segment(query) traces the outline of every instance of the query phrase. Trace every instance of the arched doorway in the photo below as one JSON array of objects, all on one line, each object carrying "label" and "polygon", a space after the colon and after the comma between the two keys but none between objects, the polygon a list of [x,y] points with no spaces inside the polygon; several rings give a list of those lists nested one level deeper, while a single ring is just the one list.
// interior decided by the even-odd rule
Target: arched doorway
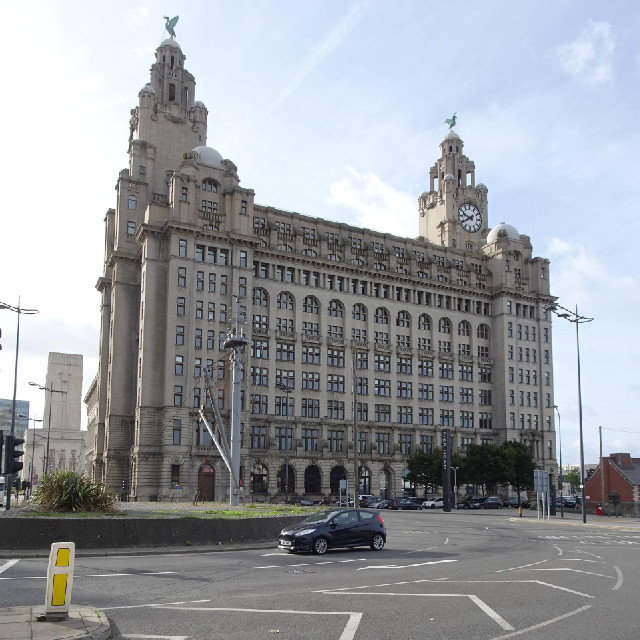
[{"label": "arched doorway", "polygon": [[389,498],[390,494],[391,479],[389,470],[387,468],[383,468],[380,472],[379,478],[380,488],[380,498]]},{"label": "arched doorway", "polygon": [[268,475],[266,467],[261,464],[257,464],[252,467],[251,474],[251,491],[255,494],[266,494],[268,489]]},{"label": "arched doorway", "polygon": [[295,494],[295,469],[290,465],[288,465],[288,478],[287,475],[287,465],[283,464],[279,469],[277,474],[278,482],[278,491],[283,494],[287,492],[287,481],[288,483],[288,491],[289,495]]},{"label": "arched doorway", "polygon": [[305,494],[315,494],[320,495],[322,490],[321,487],[321,471],[317,465],[310,465],[305,469],[304,484],[304,490]]},{"label": "arched doorway", "polygon": [[198,489],[199,499],[203,501],[213,501],[215,496],[215,470],[210,464],[203,464],[198,471]]},{"label": "arched doorway", "polygon": [[358,488],[359,495],[371,495],[371,475],[369,469],[365,467],[359,467],[359,490]]},{"label": "arched doorway", "polygon": [[340,491],[340,481],[347,479],[346,471],[343,466],[336,466],[331,469],[330,476],[330,491],[331,495],[338,495]]},{"label": "arched doorway", "polygon": [[407,477],[409,474],[409,469],[405,468],[402,473],[402,487],[403,495],[410,496],[415,496],[415,484],[407,479]]}]

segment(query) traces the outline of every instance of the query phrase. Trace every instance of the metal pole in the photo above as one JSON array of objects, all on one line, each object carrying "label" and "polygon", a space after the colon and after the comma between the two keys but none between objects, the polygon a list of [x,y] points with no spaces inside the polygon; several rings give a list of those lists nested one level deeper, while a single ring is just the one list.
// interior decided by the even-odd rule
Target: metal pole
[{"label": "metal pole", "polygon": [[457,509],[457,473],[458,467],[452,467],[454,474],[454,509],[458,510]]},{"label": "metal pole", "polygon": [[553,408],[556,410],[558,417],[558,431],[559,453],[560,475],[560,502],[561,518],[564,518],[563,486],[563,477],[562,456],[561,433],[561,418],[559,410],[557,406],[553,404]]},{"label": "metal pole", "polygon": [[285,390],[287,407],[286,408],[286,431],[285,442],[286,446],[285,453],[285,501],[288,505],[289,501],[289,419],[289,396],[290,390],[287,386],[286,392]]},{"label": "metal pole", "polygon": [[356,367],[356,355],[355,348],[352,347],[353,391],[353,438],[354,460],[354,508],[359,509],[359,503],[358,496],[359,490],[359,470],[358,447],[357,418],[357,390]]},{"label": "metal pole", "polygon": [[[581,486],[582,514],[582,520],[585,525],[586,523],[586,493],[585,484],[584,461],[583,423],[583,412],[582,407],[581,384],[580,354],[579,343],[579,322],[577,318],[575,323],[576,329],[577,361],[578,392],[579,408],[579,426],[580,448],[580,464]],[[579,318],[577,304],[576,306],[576,317]]]},{"label": "metal pole", "polygon": [[601,500],[600,505],[603,510],[604,508],[604,496],[605,492],[604,473],[604,463],[602,447],[602,426],[599,426],[599,433],[600,455],[600,465],[601,487]]},{"label": "metal pole", "polygon": [[240,461],[240,452],[241,444],[240,437],[241,425],[240,421],[241,403],[241,380],[242,376],[240,352],[241,347],[234,347],[232,351],[233,365],[233,378],[232,380],[233,388],[231,426],[231,463],[232,471],[230,481],[230,506],[239,506],[239,487],[235,486],[234,478],[238,478],[239,483]]},{"label": "metal pole", "polygon": [[45,458],[44,471],[44,475],[48,475],[49,465],[49,451],[50,441],[51,419],[51,412],[53,392],[52,389],[45,388],[45,392],[49,390],[49,407],[48,418],[47,437]]}]

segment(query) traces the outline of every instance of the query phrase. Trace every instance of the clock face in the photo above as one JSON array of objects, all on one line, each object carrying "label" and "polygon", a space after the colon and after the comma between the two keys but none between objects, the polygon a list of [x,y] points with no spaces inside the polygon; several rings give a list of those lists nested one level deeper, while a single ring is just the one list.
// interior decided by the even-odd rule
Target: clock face
[{"label": "clock face", "polygon": [[479,231],[482,225],[482,215],[476,206],[470,203],[466,203],[460,206],[458,214],[458,218],[461,225],[466,231],[473,232]]}]

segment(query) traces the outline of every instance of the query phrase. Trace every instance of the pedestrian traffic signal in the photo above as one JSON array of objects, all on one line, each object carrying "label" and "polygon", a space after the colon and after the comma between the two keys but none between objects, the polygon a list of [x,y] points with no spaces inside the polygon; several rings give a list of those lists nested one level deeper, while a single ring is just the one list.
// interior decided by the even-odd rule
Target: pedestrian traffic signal
[{"label": "pedestrian traffic signal", "polygon": [[23,463],[17,459],[24,455],[23,450],[17,450],[17,448],[24,443],[24,439],[19,438],[12,436],[8,436],[6,440],[6,455],[5,474],[10,475],[19,473],[23,468]]}]

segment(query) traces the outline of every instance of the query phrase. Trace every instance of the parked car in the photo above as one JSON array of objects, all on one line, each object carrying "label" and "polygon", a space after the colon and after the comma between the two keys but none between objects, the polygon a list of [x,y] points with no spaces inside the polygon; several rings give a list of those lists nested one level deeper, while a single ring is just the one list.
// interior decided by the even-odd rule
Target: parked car
[{"label": "parked car", "polygon": [[498,497],[493,496],[491,497],[487,497],[481,504],[481,508],[486,509],[503,509],[503,501]]},{"label": "parked car", "polygon": [[385,499],[383,500],[382,500],[377,504],[375,508],[380,509],[390,509],[393,502],[393,500],[389,499]]},{"label": "parked car", "polygon": [[417,503],[412,500],[408,498],[396,498],[391,501],[391,504],[388,508],[395,510],[422,510],[422,505]]},{"label": "parked car", "polygon": [[444,504],[444,497],[437,497],[435,498],[429,499],[422,502],[422,506],[425,510],[427,508],[434,509],[439,508],[443,508]]},{"label": "parked car", "polygon": [[360,495],[359,498],[359,505],[362,507],[367,507],[371,506],[371,503],[374,502],[379,501],[379,499],[372,495],[368,494],[364,495]]},{"label": "parked car", "polygon": [[[562,501],[562,507],[567,508],[576,509],[578,504],[575,498],[568,496],[563,496]],[[557,506],[560,507],[561,505],[561,501],[559,497],[558,499]]]},{"label": "parked car", "polygon": [[278,548],[293,553],[300,551],[310,551],[322,556],[330,548],[343,547],[368,546],[375,551],[381,550],[385,546],[387,536],[384,522],[378,511],[361,509],[328,509],[312,514],[296,525],[282,530],[280,534]]},{"label": "parked car", "polygon": [[417,504],[421,506],[423,501],[423,498],[416,496],[407,496],[407,500],[408,499]]},{"label": "parked car", "polygon": [[477,509],[481,508],[482,504],[486,499],[485,497],[475,496],[468,496],[463,502],[458,505],[458,508],[465,509]]},{"label": "parked car", "polygon": [[[516,495],[503,501],[503,505],[508,508],[518,508],[518,499]],[[531,507],[531,503],[528,499],[521,497],[520,504],[523,509]]]}]

